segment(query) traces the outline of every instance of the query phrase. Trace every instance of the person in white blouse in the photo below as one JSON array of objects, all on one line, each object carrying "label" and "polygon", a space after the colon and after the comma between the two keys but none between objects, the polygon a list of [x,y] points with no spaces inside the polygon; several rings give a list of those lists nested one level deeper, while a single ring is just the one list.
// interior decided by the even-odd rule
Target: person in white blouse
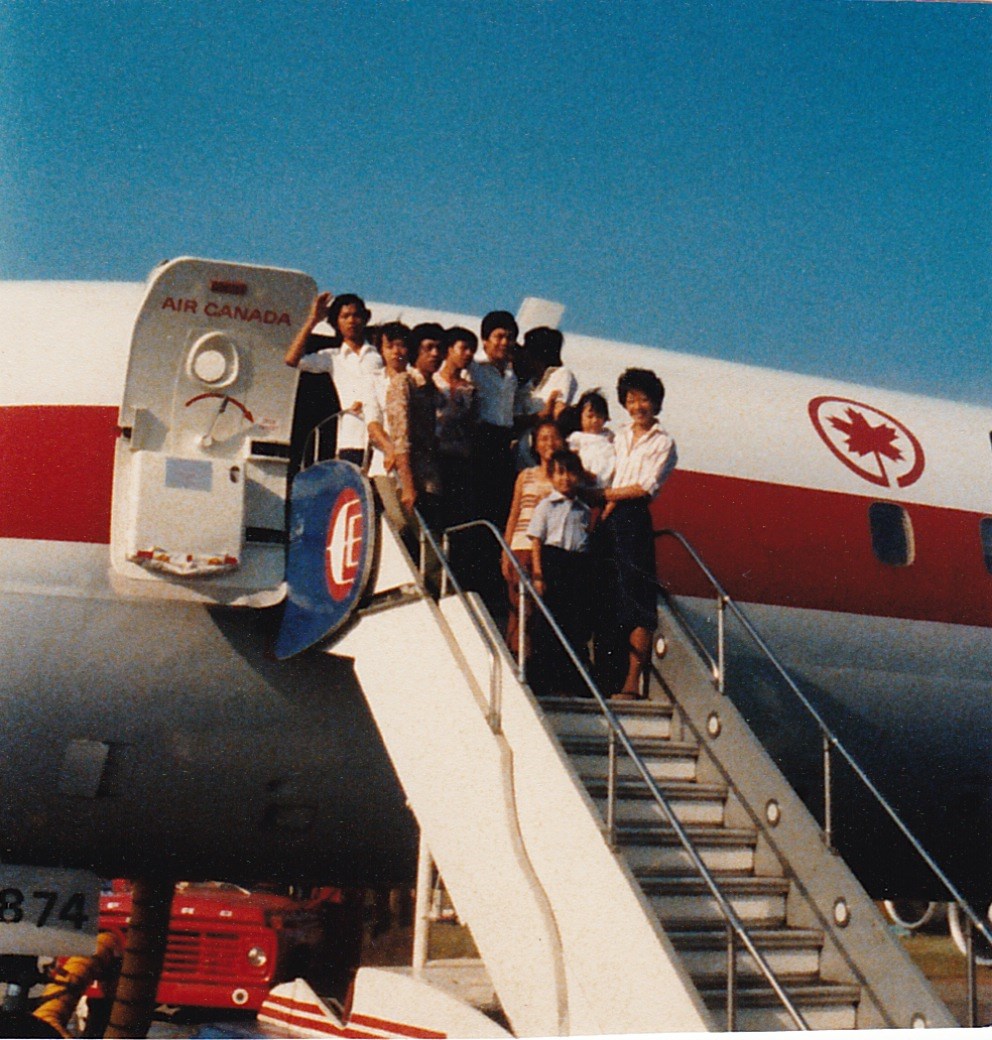
[{"label": "person in white blouse", "polygon": [[615,435],[616,467],[611,484],[603,493],[605,505],[601,520],[603,596],[597,635],[597,671],[606,666],[600,677],[615,684],[613,697],[622,700],[646,699],[645,679],[657,617],[657,592],[652,523],[649,506],[678,462],[674,440],[660,427],[657,419],[664,397],[664,386],[656,374],[646,369],[630,368],[621,375],[617,387],[618,399],[630,417],[630,423],[620,428]]}]

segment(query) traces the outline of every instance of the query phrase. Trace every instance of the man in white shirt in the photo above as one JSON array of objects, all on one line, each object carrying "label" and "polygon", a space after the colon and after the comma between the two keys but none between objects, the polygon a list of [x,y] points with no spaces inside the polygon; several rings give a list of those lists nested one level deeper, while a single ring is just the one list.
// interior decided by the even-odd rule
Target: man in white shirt
[{"label": "man in white shirt", "polygon": [[[367,441],[367,436],[363,412],[363,398],[367,392],[371,375],[383,366],[378,352],[365,341],[365,331],[370,314],[363,300],[351,293],[334,298],[326,292],[320,294],[314,302],[303,325],[288,349],[284,359],[287,364],[309,373],[326,373],[333,381],[341,406],[337,429],[337,456],[360,466],[364,465]],[[316,325],[323,320],[327,321],[337,333],[337,346],[305,353]]]},{"label": "man in white shirt", "polygon": [[[500,531],[504,529],[513,492],[515,469],[511,446],[513,438],[514,408],[518,382],[512,367],[512,355],[518,333],[517,322],[508,311],[494,311],[485,316],[481,325],[483,358],[472,361],[466,369],[475,387],[480,414],[472,454],[472,513],[475,517],[488,520]],[[472,537],[465,553],[470,562],[469,573],[463,575],[466,586],[480,592],[491,610],[501,614],[506,608],[505,588],[499,569],[500,549],[490,535]]]},{"label": "man in white shirt", "polygon": [[483,359],[472,361],[468,367],[470,377],[475,385],[479,409],[479,424],[473,456],[478,515],[493,522],[500,529],[504,527],[512,495],[515,472],[510,448],[513,436],[514,408],[518,382],[512,367],[512,354],[518,333],[516,321],[508,311],[495,311],[486,315],[481,324]]}]

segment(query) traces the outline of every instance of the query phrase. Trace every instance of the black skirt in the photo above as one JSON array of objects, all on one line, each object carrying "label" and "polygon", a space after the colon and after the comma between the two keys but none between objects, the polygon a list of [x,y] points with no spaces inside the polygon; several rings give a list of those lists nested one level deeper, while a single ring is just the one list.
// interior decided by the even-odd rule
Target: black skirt
[{"label": "black skirt", "polygon": [[639,627],[654,630],[657,622],[657,584],[655,568],[654,539],[648,499],[618,502],[599,530],[597,555],[602,586],[602,605],[597,611],[600,615],[597,628],[625,633]]}]

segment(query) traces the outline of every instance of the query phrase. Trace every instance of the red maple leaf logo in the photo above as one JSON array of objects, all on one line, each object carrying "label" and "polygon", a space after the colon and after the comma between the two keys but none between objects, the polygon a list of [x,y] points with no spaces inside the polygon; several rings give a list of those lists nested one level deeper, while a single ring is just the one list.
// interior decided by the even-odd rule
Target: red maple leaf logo
[{"label": "red maple leaf logo", "polygon": [[884,456],[894,461],[901,461],[904,457],[902,453],[893,443],[898,435],[897,430],[883,422],[873,427],[860,412],[848,407],[846,413],[850,421],[846,422],[838,417],[829,417],[829,422],[834,428],[847,435],[847,446],[850,452],[863,457],[867,455]]}]

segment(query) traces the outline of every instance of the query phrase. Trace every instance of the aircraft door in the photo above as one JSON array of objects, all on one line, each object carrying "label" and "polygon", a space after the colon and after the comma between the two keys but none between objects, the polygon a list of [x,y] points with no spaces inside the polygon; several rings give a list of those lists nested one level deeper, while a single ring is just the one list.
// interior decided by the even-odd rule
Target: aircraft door
[{"label": "aircraft door", "polygon": [[317,288],[312,278],[300,272],[185,258],[166,263],[153,272],[133,333],[115,463],[111,542],[112,572],[116,587],[132,594],[259,606],[277,602],[284,596],[286,483],[297,373],[283,364],[283,355],[303,321]]}]

